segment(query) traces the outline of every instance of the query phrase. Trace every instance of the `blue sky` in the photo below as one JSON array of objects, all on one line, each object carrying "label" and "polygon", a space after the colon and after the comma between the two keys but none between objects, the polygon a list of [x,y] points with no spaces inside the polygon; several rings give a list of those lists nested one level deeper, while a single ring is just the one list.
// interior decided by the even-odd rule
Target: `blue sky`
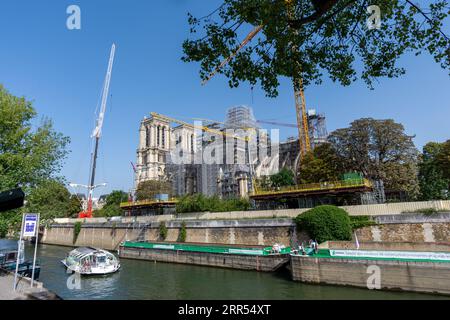
[{"label": "blue sky", "polygon": [[[255,88],[253,98],[248,84],[231,90],[223,77],[217,77],[204,87],[200,85],[197,65],[181,63],[181,43],[188,37],[187,12],[202,16],[218,6],[219,0],[104,0],[86,1],[44,0],[38,1],[2,0],[0,6],[0,82],[12,93],[32,100],[40,116],[51,117],[56,129],[71,138],[71,152],[65,163],[62,173],[71,182],[87,183],[89,166],[90,134],[94,125],[94,111],[98,102],[106,69],[110,47],[113,41],[117,46],[116,56],[111,85],[111,94],[101,142],[97,182],[108,182],[108,187],[97,193],[104,193],[114,189],[128,190],[133,185],[133,175],[130,161],[135,161],[140,119],[154,111],[184,119],[195,117],[221,120],[229,106],[244,104],[251,105],[258,119],[295,123],[293,93],[289,80],[282,80],[277,99],[266,98],[261,90]],[[407,133],[416,136],[414,140],[418,148],[429,141],[443,141],[450,138],[450,80],[447,71],[443,70],[427,54],[418,57],[406,56],[399,63],[407,69],[407,75],[397,79],[381,79],[372,92],[361,81],[344,88],[326,79],[323,85],[307,88],[306,97],[308,106],[326,114],[328,131],[347,126],[352,120],[363,117],[391,118],[404,124]],[[80,5],[82,12],[82,29],[70,31],[66,27],[66,8],[72,4]],[[282,128],[281,137],[296,136],[296,129]]]}]

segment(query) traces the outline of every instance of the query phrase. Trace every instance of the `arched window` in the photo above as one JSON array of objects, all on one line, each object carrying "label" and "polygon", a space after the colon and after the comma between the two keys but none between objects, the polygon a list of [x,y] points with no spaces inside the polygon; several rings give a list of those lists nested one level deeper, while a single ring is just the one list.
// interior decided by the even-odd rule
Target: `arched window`
[{"label": "arched window", "polygon": [[160,126],[157,126],[157,146],[161,145],[160,144]]},{"label": "arched window", "polygon": [[166,131],[165,127],[160,128],[162,129],[162,147],[165,148],[165,141],[166,135]]},{"label": "arched window", "polygon": [[151,132],[149,127],[146,127],[146,147],[150,147]]}]

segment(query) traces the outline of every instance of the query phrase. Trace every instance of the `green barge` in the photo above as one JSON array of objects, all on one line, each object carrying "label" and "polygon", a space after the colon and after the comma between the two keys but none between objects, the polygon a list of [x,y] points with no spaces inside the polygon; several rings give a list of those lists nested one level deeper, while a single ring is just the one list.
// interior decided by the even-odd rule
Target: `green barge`
[{"label": "green barge", "polygon": [[194,252],[217,253],[226,254],[249,255],[253,255],[266,256],[276,254],[289,254],[291,251],[290,247],[281,247],[278,252],[274,252],[273,247],[241,247],[234,246],[208,245],[195,244],[175,243],[163,243],[141,242],[133,242],[127,241],[121,247],[128,248],[138,248],[155,249],[166,250],[185,251]]},{"label": "green barge", "polygon": [[337,259],[366,260],[396,261],[413,262],[445,263],[450,263],[450,252],[403,251],[395,250],[370,250],[348,249],[319,249],[317,253],[312,254],[309,256],[314,258]]},{"label": "green barge", "polygon": [[352,286],[373,289],[398,290],[450,295],[450,252],[417,251],[339,249],[319,249],[317,253],[310,255],[291,254],[290,267],[293,280],[307,283]]},{"label": "green barge", "polygon": [[291,251],[290,247],[258,247],[244,246],[200,244],[186,243],[169,243],[147,242],[133,242],[127,241],[122,244],[119,249],[119,254],[120,258],[137,259],[158,262],[163,262],[187,264],[208,266],[246,270],[252,270],[269,272],[274,271],[289,263],[289,255]]}]

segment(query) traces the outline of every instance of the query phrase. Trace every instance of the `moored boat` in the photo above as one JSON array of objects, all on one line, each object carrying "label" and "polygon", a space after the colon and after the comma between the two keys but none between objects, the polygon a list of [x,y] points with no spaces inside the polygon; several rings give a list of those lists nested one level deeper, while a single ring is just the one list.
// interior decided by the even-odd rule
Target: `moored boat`
[{"label": "moored boat", "polygon": [[[32,261],[26,261],[24,255],[23,248],[20,253],[18,251],[18,247],[14,242],[10,241],[3,241],[3,243],[0,247],[0,269],[2,269],[11,272],[15,272],[16,268],[18,255],[19,255],[19,262],[17,270],[19,275],[26,277],[31,278],[33,273],[33,265]],[[35,266],[34,276],[34,280],[38,280],[39,278],[41,268],[38,261]],[[23,243],[21,247],[23,247]]]},{"label": "moored boat", "polygon": [[81,247],[71,251],[65,259],[61,260],[68,270],[85,275],[103,275],[113,273],[120,269],[120,263],[117,257],[105,250],[89,247]]}]

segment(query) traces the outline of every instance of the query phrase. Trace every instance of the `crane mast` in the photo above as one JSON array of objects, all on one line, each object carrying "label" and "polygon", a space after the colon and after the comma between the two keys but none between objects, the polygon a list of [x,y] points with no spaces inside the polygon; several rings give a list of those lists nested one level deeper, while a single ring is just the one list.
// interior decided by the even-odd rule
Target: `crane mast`
[{"label": "crane mast", "polygon": [[[297,44],[293,43],[292,49],[293,76],[292,78],[293,82],[295,102],[297,122],[299,139],[300,155],[301,159],[311,150],[310,138],[309,136],[308,119],[307,115],[305,98],[304,93],[303,80],[301,74],[302,70],[300,62],[295,59],[295,56],[298,52],[298,48]],[[294,15],[293,0],[285,0],[287,8],[287,14],[289,19],[293,21]],[[293,34],[297,36],[297,30],[292,30]]]},{"label": "crane mast", "polygon": [[82,187],[87,188],[88,192],[88,196],[87,207],[86,211],[80,213],[79,218],[92,218],[92,206],[93,190],[100,186],[104,186],[104,184],[95,185],[95,177],[98,153],[99,143],[101,135],[107,103],[114,59],[115,53],[115,44],[113,44],[111,48],[109,61],[103,89],[102,93],[102,97],[100,111],[96,121],[96,125],[90,137],[94,139],[94,146],[91,159],[90,172],[89,180],[88,185],[71,184],[71,186],[76,187]]},{"label": "crane mast", "polygon": [[94,186],[95,178],[96,164],[98,152],[98,147],[105,114],[111,78],[114,59],[115,51],[115,44],[113,44],[111,49],[108,67],[105,79],[104,88],[103,87],[101,106],[98,118],[97,119],[96,126],[90,138],[95,138],[95,145],[93,154],[92,159],[91,170],[91,174],[89,184],[90,189]]}]

